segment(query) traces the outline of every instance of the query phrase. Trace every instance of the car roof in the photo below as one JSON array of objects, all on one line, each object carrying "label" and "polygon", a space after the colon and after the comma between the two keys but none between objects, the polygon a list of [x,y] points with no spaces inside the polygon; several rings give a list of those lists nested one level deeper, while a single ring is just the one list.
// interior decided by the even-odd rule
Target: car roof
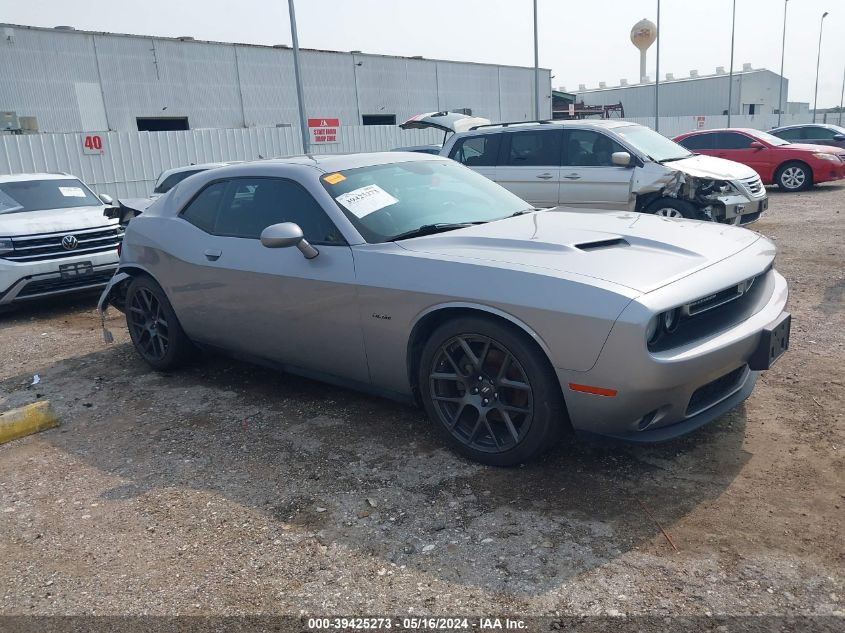
[{"label": "car roof", "polygon": [[171,175],[176,173],[180,173],[184,171],[192,171],[196,170],[198,171],[216,168],[236,164],[243,161],[227,161],[225,162],[213,162],[187,165],[178,167],[170,168],[162,171],[161,175]]},{"label": "car roof", "polygon": [[678,135],[679,136],[687,136],[717,132],[733,132],[746,133],[752,135],[763,133],[758,129],[734,127],[729,128],[725,127],[726,128],[711,128],[699,130],[695,130]]},{"label": "car roof", "polygon": [[310,155],[300,155],[282,158],[268,159],[252,162],[267,165],[288,165],[292,164],[310,166],[324,172],[331,172],[375,165],[424,160],[444,160],[443,157],[416,152],[400,151],[386,151],[381,152],[338,154]]},{"label": "car roof", "polygon": [[836,129],[840,127],[835,124],[821,123],[803,123],[799,124],[793,124],[774,128],[770,131],[778,131],[787,129],[791,129],[809,127],[819,127],[831,129]]},{"label": "car roof", "polygon": [[58,172],[54,172],[52,173],[27,173],[7,175],[0,175],[0,182],[17,182],[39,180],[79,180],[77,177],[70,174]]},{"label": "car roof", "polygon": [[555,129],[553,127],[560,127],[582,129],[603,129],[607,130],[624,127],[637,126],[641,124],[618,119],[603,119],[599,120],[577,119],[570,120],[557,120],[541,121],[497,123],[476,127],[459,134],[466,135],[485,133],[492,133],[511,130]]}]

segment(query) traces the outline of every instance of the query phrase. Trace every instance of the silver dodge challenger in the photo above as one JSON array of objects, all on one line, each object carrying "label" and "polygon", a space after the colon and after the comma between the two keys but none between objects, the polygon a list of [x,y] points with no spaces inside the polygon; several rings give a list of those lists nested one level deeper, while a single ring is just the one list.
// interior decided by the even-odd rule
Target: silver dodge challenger
[{"label": "silver dodge challenger", "polygon": [[760,371],[768,369],[789,345],[786,280],[773,268],[776,246],[755,232],[730,226],[627,212],[588,214],[536,209],[492,181],[448,159],[416,153],[383,153],[275,159],[224,167],[190,176],[128,223],[118,270],[99,300],[101,313],[111,304],[124,312],[136,352],[155,370],[168,370],[186,361],[196,348],[220,351],[299,374],[421,404],[449,445],[472,458],[494,466],[523,463],[545,450],[569,430],[639,442],[661,441],[687,433],[726,413],[750,395]]}]

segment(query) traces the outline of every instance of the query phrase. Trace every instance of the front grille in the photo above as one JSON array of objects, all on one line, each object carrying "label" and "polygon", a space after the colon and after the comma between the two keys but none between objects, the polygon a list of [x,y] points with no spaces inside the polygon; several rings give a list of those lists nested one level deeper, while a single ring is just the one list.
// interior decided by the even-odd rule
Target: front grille
[{"label": "front grille", "polygon": [[759,176],[755,174],[754,176],[740,180],[741,185],[754,197],[762,197],[765,193],[765,189]]},{"label": "front grille", "polygon": [[740,298],[751,289],[757,277],[753,277],[740,283],[713,294],[694,301],[688,304],[687,311],[690,317],[713,309]]},{"label": "front grille", "polygon": [[[58,233],[42,234],[15,237],[11,238],[13,251],[3,256],[6,260],[22,262],[33,262],[58,259],[87,254],[92,254],[116,250],[119,242],[123,235],[122,229],[116,225]],[[63,247],[62,240],[67,236],[74,236],[77,244],[75,248],[70,249]]]},{"label": "front grille", "polygon": [[66,279],[56,278],[37,280],[29,282],[17,295],[17,298],[21,298],[50,293],[66,291],[93,286],[104,285],[110,280],[114,273],[113,268],[103,272],[98,272],[88,275],[83,275]]},{"label": "front grille", "polygon": [[685,414],[689,416],[704,410],[716,404],[728,396],[736,390],[746,371],[746,366],[744,365],[714,380],[697,389],[691,397]]},{"label": "front grille", "polygon": [[754,213],[746,214],[739,216],[741,225],[749,224],[759,219],[762,214],[762,210]]}]

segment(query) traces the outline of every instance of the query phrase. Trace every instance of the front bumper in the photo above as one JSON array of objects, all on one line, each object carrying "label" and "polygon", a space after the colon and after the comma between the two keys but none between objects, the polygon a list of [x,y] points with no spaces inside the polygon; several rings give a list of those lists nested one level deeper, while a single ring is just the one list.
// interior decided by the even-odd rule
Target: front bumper
[{"label": "front bumper", "polygon": [[[96,289],[104,287],[118,267],[118,256],[116,250],[102,253],[84,254],[74,257],[34,262],[14,262],[0,258],[0,305],[7,305],[16,302]],[[60,265],[89,263],[91,264],[91,273],[71,277],[61,272]]]},{"label": "front bumper", "polygon": [[[779,318],[785,306],[788,294],[786,280],[773,270],[773,289],[762,307],[746,319],[729,328],[679,347],[660,352],[650,352],[646,349],[642,324],[626,320],[625,310],[615,325],[594,367],[586,373],[557,369],[571,422],[576,431],[639,442],[663,441],[689,432],[719,417],[749,396],[759,373],[750,369],[764,329]],[[570,389],[570,384],[597,386],[617,391],[615,396],[596,395]]]},{"label": "front bumper", "polygon": [[831,161],[819,161],[819,164],[813,166],[813,178],[815,183],[829,182],[838,180],[845,179],[845,162],[835,163]]},{"label": "front bumper", "polygon": [[720,206],[724,208],[725,218],[725,222],[729,224],[740,225],[744,225],[749,224],[759,219],[762,214],[768,209],[769,200],[767,195],[757,198],[748,198],[742,195],[730,195],[728,196],[720,196],[718,199]]}]

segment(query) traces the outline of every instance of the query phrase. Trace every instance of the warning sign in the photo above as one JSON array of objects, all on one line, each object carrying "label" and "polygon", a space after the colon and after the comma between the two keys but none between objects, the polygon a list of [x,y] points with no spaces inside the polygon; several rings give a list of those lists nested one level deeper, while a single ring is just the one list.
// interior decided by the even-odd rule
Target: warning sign
[{"label": "warning sign", "polygon": [[705,116],[697,116],[695,117],[696,123],[696,127],[699,129],[703,129],[705,126]]},{"label": "warning sign", "polygon": [[308,118],[308,125],[311,135],[311,144],[325,144],[338,143],[338,131],[340,124],[339,119],[335,118]]}]

